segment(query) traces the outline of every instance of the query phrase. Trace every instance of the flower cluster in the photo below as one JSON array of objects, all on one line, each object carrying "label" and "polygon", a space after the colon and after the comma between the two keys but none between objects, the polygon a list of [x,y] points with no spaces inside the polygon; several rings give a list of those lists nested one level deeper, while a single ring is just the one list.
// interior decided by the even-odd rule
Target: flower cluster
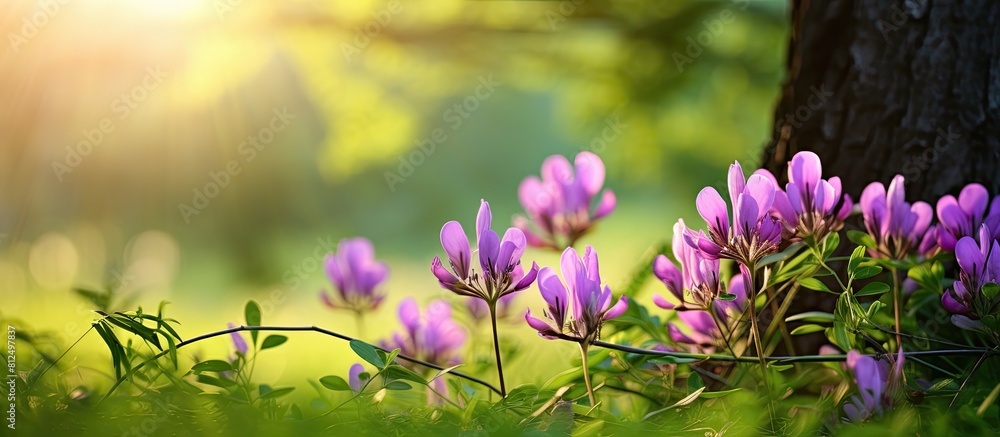
[{"label": "flower cluster", "polygon": [[923,202],[907,203],[905,199],[904,178],[898,175],[891,180],[888,191],[882,183],[873,182],[864,189],[860,201],[864,222],[869,234],[874,238],[877,247],[871,255],[887,257],[893,259],[902,259],[914,249],[918,249],[920,253],[926,253],[935,242],[931,233],[927,233],[932,220],[933,212],[929,204]]},{"label": "flower cluster", "polygon": [[389,340],[381,342],[380,347],[389,350],[399,348],[402,354],[440,365],[453,365],[459,363],[459,350],[465,344],[466,336],[465,330],[452,319],[450,306],[445,300],[434,300],[428,306],[426,312],[422,315],[416,300],[412,298],[408,298],[401,302],[398,312],[399,319],[404,328],[403,332],[394,333]]},{"label": "flower cluster", "polygon": [[776,187],[774,182],[765,176],[755,174],[746,179],[739,162],[730,165],[728,187],[732,206],[732,224],[729,219],[729,212],[725,201],[714,187],[706,187],[697,195],[696,204],[699,214],[706,220],[709,230],[707,235],[702,231],[696,232],[689,230],[685,233],[685,239],[691,246],[699,249],[705,258],[712,259],[726,258],[735,260],[744,265],[753,266],[765,256],[775,251],[781,240],[781,226],[776,219],[769,214],[775,198]]},{"label": "flower cluster", "polygon": [[814,241],[821,241],[825,236],[842,228],[844,221],[850,213],[853,205],[850,195],[842,194],[841,179],[835,176],[827,180],[821,178],[822,170],[820,159],[815,153],[806,151],[795,154],[788,165],[788,176],[789,182],[783,191],[773,175],[765,169],[754,172],[768,177],[777,188],[771,212],[784,226],[786,239],[813,238]]},{"label": "flower cluster", "polygon": [[[955,244],[955,255],[960,269],[959,280],[954,283],[951,289],[946,290],[942,297],[942,306],[953,314],[952,323],[961,328],[972,330],[980,326],[976,320],[995,312],[997,293],[997,284],[1000,280],[1000,243],[993,239],[988,226],[984,224],[980,227],[979,241],[971,237],[963,237]],[[984,293],[984,287],[988,285],[994,289],[989,293]]]},{"label": "flower cluster", "polygon": [[901,347],[895,359],[890,361],[877,361],[871,357],[863,355],[854,350],[848,352],[846,366],[854,374],[854,381],[858,389],[860,396],[852,396],[851,401],[843,407],[849,421],[861,422],[875,416],[880,416],[886,408],[892,408],[902,387],[905,356]]},{"label": "flower cluster", "polygon": [[955,251],[956,242],[963,237],[973,237],[981,226],[986,225],[991,236],[997,237],[1000,230],[1000,196],[996,196],[990,203],[989,214],[985,215],[989,196],[985,187],[980,184],[972,183],[962,189],[957,199],[951,195],[946,195],[939,199],[936,206],[936,210],[939,223],[936,234],[936,240],[941,249],[948,252]]},{"label": "flower cluster", "polygon": [[325,260],[325,266],[326,272],[336,291],[337,295],[332,295],[323,290],[320,295],[321,301],[331,309],[344,309],[352,311],[358,314],[376,309],[384,299],[385,294],[377,291],[378,286],[388,277],[389,270],[385,264],[374,259],[374,248],[369,240],[359,237],[339,241],[336,252],[327,256]]},{"label": "flower cluster", "polygon": [[441,244],[448,257],[451,269],[446,269],[436,255],[432,260],[431,269],[442,287],[460,295],[482,299],[491,305],[495,304],[498,299],[529,287],[537,275],[538,267],[536,263],[532,263],[532,267],[526,274],[521,264],[521,258],[526,247],[526,240],[523,232],[515,227],[508,228],[502,239],[491,228],[492,214],[488,203],[483,199],[478,213],[476,223],[476,232],[479,263],[481,271],[477,272],[472,266],[472,251],[469,241],[461,224],[456,221],[449,221],[442,227],[440,235]]},{"label": "flower cluster", "polygon": [[539,273],[538,287],[548,307],[544,314],[552,323],[546,322],[532,316],[529,309],[525,315],[526,322],[543,337],[553,339],[565,333],[589,343],[598,338],[603,322],[617,317],[624,313],[628,305],[627,297],[623,296],[612,306],[612,293],[610,287],[602,284],[599,270],[598,255],[591,246],[587,246],[582,260],[574,249],[568,248],[562,253],[560,266],[563,280],[549,267],[543,268]]},{"label": "flower cluster", "polygon": [[[575,157],[575,169],[565,157],[557,155],[547,158],[542,165],[541,178],[530,176],[523,180],[519,188],[519,199],[528,217],[516,216],[513,224],[523,231],[529,244],[535,247],[545,247],[557,250],[571,246],[592,227],[594,222],[610,214],[616,206],[616,197],[610,189],[602,190],[605,177],[605,166],[598,156],[590,152],[582,152]],[[594,206],[594,200],[600,192],[600,201]]]}]

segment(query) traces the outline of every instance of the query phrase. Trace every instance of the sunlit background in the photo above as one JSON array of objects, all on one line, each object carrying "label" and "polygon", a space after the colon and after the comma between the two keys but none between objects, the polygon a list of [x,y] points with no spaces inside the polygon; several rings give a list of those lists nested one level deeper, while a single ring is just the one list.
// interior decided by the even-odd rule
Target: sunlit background
[{"label": "sunlit background", "polygon": [[[111,282],[123,284],[119,309],[154,308],[162,300],[171,301],[167,314],[181,321],[180,334],[187,337],[241,322],[244,301],[261,301],[266,324],[317,325],[359,336],[351,315],[331,312],[318,303],[318,291],[331,286],[316,261],[340,238],[365,235],[392,269],[388,300],[366,324],[364,338],[373,342],[398,328],[394,307],[404,297],[457,299],[438,287],[427,265],[441,251],[437,232],[447,219],[472,223],[481,197],[492,202],[495,228],[520,211],[516,186],[551,154],[597,153],[608,166],[607,184],[619,197],[618,209],[584,240],[600,252],[603,276],[614,288],[624,284],[642,256],[668,238],[678,216],[700,225],[692,203],[701,186],[723,184],[724,166],[737,159],[752,167],[771,130],[772,110],[782,76],[787,34],[786,1],[492,1],[10,0],[0,7],[0,261],[1,315],[53,332],[67,346],[90,324],[92,306],[71,291],[72,286],[102,287]],[[329,373],[342,374],[355,359],[345,344],[304,332],[260,364],[257,376],[293,386]],[[515,316],[502,337],[523,352],[511,360],[510,385],[548,379],[554,370],[534,368],[524,352],[572,355],[572,345],[550,346]],[[99,338],[91,335],[70,358],[82,367],[110,373],[110,358]],[[222,338],[185,349],[185,355],[227,357],[232,347]],[[469,350],[490,362],[488,329],[480,326]],[[517,299],[516,314],[541,302],[534,286]],[[524,259],[555,266],[558,254],[530,249]],[[638,299],[647,299],[657,285],[648,283]]]}]

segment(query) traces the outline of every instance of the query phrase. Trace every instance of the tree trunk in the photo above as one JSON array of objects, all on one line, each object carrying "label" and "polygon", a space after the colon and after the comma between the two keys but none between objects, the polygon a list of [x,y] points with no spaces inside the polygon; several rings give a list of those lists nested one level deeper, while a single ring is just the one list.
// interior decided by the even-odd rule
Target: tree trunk
[{"label": "tree trunk", "polygon": [[[980,182],[993,194],[1000,194],[1000,54],[1000,1],[864,0],[791,0],[791,32],[787,58],[788,74],[776,107],[773,137],[763,155],[761,164],[785,183],[787,162],[797,151],[808,150],[817,153],[822,160],[824,177],[840,176],[845,190],[857,201],[863,188],[872,181],[887,183],[896,173],[905,176],[907,201],[923,200],[933,204],[942,194],[956,194],[967,183]],[[788,314],[811,310],[832,311],[836,296],[818,293],[802,293]],[[804,340],[802,353],[814,353],[823,340],[821,334]],[[859,228],[860,219],[847,227]]]}]

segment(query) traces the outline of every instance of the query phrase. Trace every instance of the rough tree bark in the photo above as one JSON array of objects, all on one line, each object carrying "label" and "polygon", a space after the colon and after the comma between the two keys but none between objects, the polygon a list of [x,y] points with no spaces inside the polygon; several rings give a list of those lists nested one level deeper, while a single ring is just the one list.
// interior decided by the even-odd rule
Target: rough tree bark
[{"label": "rough tree bark", "polygon": [[[840,175],[845,190],[857,201],[863,188],[872,181],[887,183],[896,173],[905,176],[907,200],[935,202],[944,193],[956,194],[967,182],[981,182],[994,194],[1000,194],[1000,25],[1000,1],[892,0],[791,0],[791,32],[787,58],[787,77],[776,108],[773,137],[762,157],[762,165],[781,179],[786,179],[786,163],[796,151],[810,150],[822,157],[824,176]],[[818,293],[803,293],[790,310],[790,314],[814,309],[832,310],[836,297]],[[820,335],[800,343],[811,354],[823,341]]]}]

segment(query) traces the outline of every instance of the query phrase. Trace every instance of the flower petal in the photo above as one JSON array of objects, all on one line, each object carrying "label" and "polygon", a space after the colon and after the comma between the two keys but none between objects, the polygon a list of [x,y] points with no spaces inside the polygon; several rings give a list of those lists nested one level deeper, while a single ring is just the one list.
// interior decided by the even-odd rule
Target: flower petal
[{"label": "flower petal", "polygon": [[492,216],[489,204],[485,200],[481,199],[481,205],[477,214],[476,225],[477,246],[481,246],[482,234],[490,229],[491,225]]},{"label": "flower petal", "polygon": [[810,151],[802,151],[795,154],[789,163],[788,174],[790,182],[794,183],[806,192],[813,192],[817,186],[821,177],[822,170],[820,158],[814,153]]},{"label": "flower petal", "polygon": [[446,253],[455,272],[459,279],[467,279],[471,260],[471,248],[467,237],[460,223],[456,221],[448,221],[442,228],[440,235],[441,244]]},{"label": "flower petal", "polygon": [[501,241],[497,262],[497,268],[502,270],[510,268],[519,263],[527,245],[526,237],[522,231],[515,227],[510,227],[505,233]]},{"label": "flower petal", "polygon": [[398,309],[398,315],[401,322],[408,331],[412,332],[416,330],[420,323],[420,312],[419,307],[415,299],[411,297],[407,297],[401,302]]},{"label": "flower petal", "polygon": [[616,304],[604,313],[603,318],[605,320],[610,320],[616,318],[620,316],[627,310],[628,306],[628,301],[627,297],[623,295],[619,299]]},{"label": "flower petal", "polygon": [[724,200],[715,188],[711,187],[705,187],[698,195],[696,199],[696,204],[698,212],[712,230],[722,235],[727,235],[729,231],[729,220],[727,206]]},{"label": "flower petal", "polygon": [[746,184],[745,192],[749,194],[757,203],[757,209],[758,213],[755,219],[760,220],[770,210],[773,203],[776,189],[774,185],[764,177],[760,175],[751,175]]},{"label": "flower petal", "polygon": [[602,218],[610,214],[616,208],[616,196],[610,189],[606,189],[603,193],[600,202],[596,208],[595,212],[593,214],[593,219],[597,219]]},{"label": "flower petal", "polygon": [[348,383],[352,391],[356,392],[360,392],[362,385],[360,380],[359,375],[364,372],[364,368],[361,364],[355,363],[349,369],[348,379]]},{"label": "flower petal", "polygon": [[580,153],[575,157],[576,179],[581,186],[588,197],[592,197],[599,192],[604,183],[605,177],[605,167],[601,159],[595,154],[591,152],[585,151]]},{"label": "flower petal", "polygon": [[682,273],[666,256],[661,254],[654,259],[652,270],[655,276],[663,282],[671,293],[683,302],[683,291],[684,289]]},{"label": "flower petal", "polygon": [[500,238],[493,230],[487,229],[480,235],[478,249],[478,253],[482,275],[496,275],[498,271],[503,268],[497,266],[497,262],[500,248]]},{"label": "flower petal", "polygon": [[986,210],[987,204],[989,201],[989,195],[987,190],[983,185],[976,183],[972,183],[965,186],[961,191],[958,198],[958,203],[967,216],[978,219],[982,217]]}]

